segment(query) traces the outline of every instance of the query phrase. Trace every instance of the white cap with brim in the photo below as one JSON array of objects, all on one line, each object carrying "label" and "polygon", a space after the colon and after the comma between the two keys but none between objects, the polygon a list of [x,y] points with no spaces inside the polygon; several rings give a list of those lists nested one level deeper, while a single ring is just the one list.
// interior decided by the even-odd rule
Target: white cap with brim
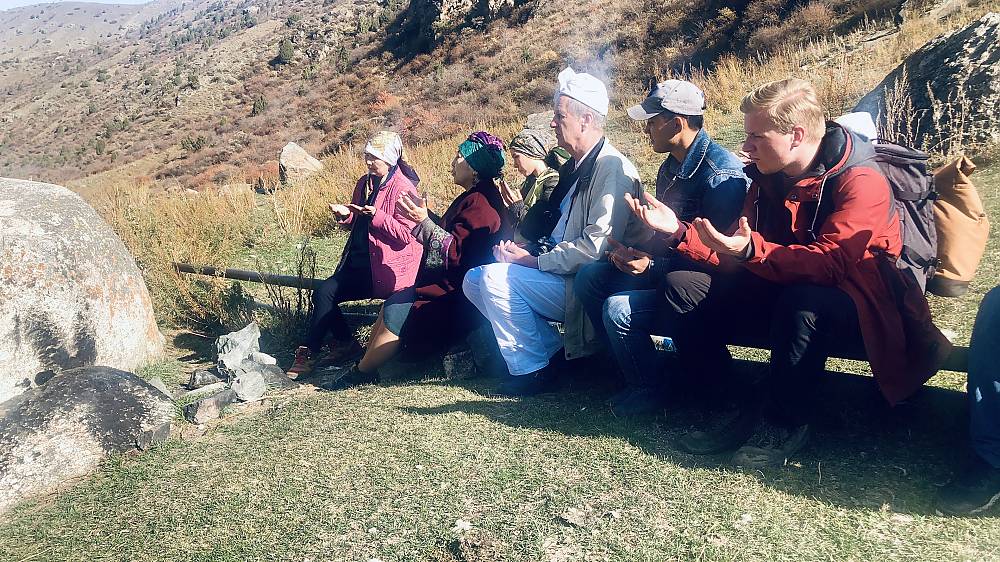
[{"label": "white cap with brim", "polygon": [[641,104],[628,108],[627,113],[631,119],[639,121],[646,120],[666,111],[685,116],[696,116],[703,115],[705,110],[705,96],[702,90],[689,81],[672,79],[656,84],[647,97]]},{"label": "white cap with brim", "polygon": [[559,96],[566,96],[574,99],[591,108],[603,116],[607,116],[609,105],[609,97],[606,85],[599,79],[587,73],[576,73],[570,66],[559,73],[558,78],[559,85],[554,99],[557,103]]}]

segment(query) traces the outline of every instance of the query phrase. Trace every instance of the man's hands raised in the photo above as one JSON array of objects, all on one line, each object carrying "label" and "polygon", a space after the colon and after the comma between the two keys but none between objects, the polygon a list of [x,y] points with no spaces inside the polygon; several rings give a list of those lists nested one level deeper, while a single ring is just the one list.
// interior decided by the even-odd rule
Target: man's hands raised
[{"label": "man's hands raised", "polygon": [[751,241],[751,231],[747,217],[741,217],[736,232],[731,236],[722,235],[708,219],[697,218],[693,221],[693,225],[703,243],[711,249],[720,254],[736,256],[744,255]]},{"label": "man's hands raised", "polygon": [[625,193],[626,202],[635,214],[652,229],[667,235],[672,235],[680,229],[681,225],[674,211],[647,192],[642,192],[646,202],[644,205],[638,198],[632,198],[631,194]]}]

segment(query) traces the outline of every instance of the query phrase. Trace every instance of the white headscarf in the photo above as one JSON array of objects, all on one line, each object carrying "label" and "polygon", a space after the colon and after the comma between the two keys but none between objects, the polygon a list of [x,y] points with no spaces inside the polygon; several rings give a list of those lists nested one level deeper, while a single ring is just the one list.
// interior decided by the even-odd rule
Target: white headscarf
[{"label": "white headscarf", "polygon": [[559,96],[564,95],[574,99],[593,109],[602,115],[607,116],[609,104],[609,97],[607,87],[601,80],[587,73],[576,73],[570,66],[559,73],[558,78],[559,86],[556,92],[555,101],[558,101]]},{"label": "white headscarf", "polygon": [[389,131],[380,131],[374,135],[365,147],[365,153],[369,154],[385,162],[391,166],[396,166],[401,157],[403,152],[403,148],[400,136],[397,133]]}]

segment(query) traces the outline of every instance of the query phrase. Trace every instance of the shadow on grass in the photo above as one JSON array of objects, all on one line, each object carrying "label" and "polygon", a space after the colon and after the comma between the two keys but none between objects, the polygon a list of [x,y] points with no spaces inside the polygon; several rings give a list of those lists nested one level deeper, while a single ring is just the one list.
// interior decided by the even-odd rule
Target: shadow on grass
[{"label": "shadow on grass", "polygon": [[[936,387],[925,387],[906,403],[890,409],[881,398],[871,377],[830,372],[823,382],[811,442],[784,467],[752,473],[763,484],[777,490],[849,509],[875,511],[887,509],[917,515],[934,515],[932,504],[935,487],[944,484],[968,448],[966,394]],[[729,455],[697,456],[684,453],[673,443],[690,429],[706,426],[712,411],[692,405],[692,401],[678,395],[660,416],[635,419],[617,419],[607,406],[608,388],[587,388],[586,383],[569,391],[516,400],[466,400],[435,407],[407,407],[402,410],[417,415],[442,415],[458,412],[482,417],[512,427],[553,431],[576,437],[618,437],[647,453],[688,469],[739,471],[729,465]],[[488,396],[492,382],[475,379],[446,383]]]}]

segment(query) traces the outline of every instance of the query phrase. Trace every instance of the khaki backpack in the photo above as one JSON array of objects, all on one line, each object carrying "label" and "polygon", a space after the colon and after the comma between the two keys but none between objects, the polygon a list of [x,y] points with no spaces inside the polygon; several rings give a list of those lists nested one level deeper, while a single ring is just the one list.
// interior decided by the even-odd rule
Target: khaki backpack
[{"label": "khaki backpack", "polygon": [[960,156],[954,161],[934,171],[936,189],[939,194],[934,206],[938,245],[938,265],[934,276],[928,284],[927,291],[940,296],[959,296],[966,293],[986,248],[989,232],[989,221],[982,202],[974,186],[968,178],[977,168],[966,156]]}]

